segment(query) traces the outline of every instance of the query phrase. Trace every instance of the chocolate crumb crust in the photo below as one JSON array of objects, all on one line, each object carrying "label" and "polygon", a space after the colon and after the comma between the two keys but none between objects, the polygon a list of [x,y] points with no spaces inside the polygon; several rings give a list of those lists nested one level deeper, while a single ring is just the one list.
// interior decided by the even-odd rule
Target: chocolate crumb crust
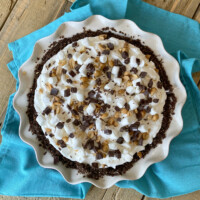
[{"label": "chocolate crumb crust", "polygon": [[[144,158],[149,152],[151,149],[155,148],[158,144],[162,143],[162,140],[166,137],[165,133],[169,127],[171,122],[173,113],[175,108],[176,100],[175,94],[173,92],[173,88],[170,83],[160,60],[158,59],[150,48],[142,44],[140,40],[129,37],[127,37],[125,33],[123,36],[112,32],[116,30],[110,31],[108,27],[106,27],[101,30],[93,31],[84,29],[84,31],[75,35],[70,38],[62,38],[58,41],[51,44],[42,59],[40,63],[36,65],[33,84],[28,95],[28,103],[27,114],[29,119],[30,125],[30,131],[35,134],[40,142],[40,146],[47,150],[51,153],[54,158],[54,164],[61,162],[68,168],[73,168],[78,170],[78,172],[83,174],[90,178],[98,179],[106,175],[112,176],[125,174],[124,173],[128,170],[133,167],[134,163],[138,161],[140,158]],[[77,40],[87,37],[94,37],[102,34],[106,34],[107,38],[114,37],[125,41],[137,47],[141,50],[144,55],[150,55],[149,60],[155,63],[157,69],[160,77],[160,81],[159,85],[163,84],[162,85],[167,92],[166,94],[167,96],[165,104],[163,110],[163,118],[161,127],[159,131],[151,144],[147,144],[144,150],[138,153],[134,154],[131,162],[127,162],[121,165],[118,165],[115,169],[111,167],[105,168],[98,168],[98,163],[94,163],[91,165],[72,161],[66,158],[57,150],[51,145],[42,130],[40,126],[36,121],[37,115],[36,111],[34,107],[34,100],[35,90],[37,86],[37,80],[42,70],[43,66],[50,58],[56,54],[66,46],[71,43],[75,46]],[[116,152],[110,152],[110,155],[113,156],[122,157]],[[112,45],[108,47],[112,49]],[[140,60],[136,61],[140,63]],[[57,92],[56,90],[51,92]],[[61,140],[61,145],[63,144]],[[120,138],[120,142],[122,142]],[[100,158],[100,154],[98,158]],[[144,74],[141,75],[144,76]]]}]

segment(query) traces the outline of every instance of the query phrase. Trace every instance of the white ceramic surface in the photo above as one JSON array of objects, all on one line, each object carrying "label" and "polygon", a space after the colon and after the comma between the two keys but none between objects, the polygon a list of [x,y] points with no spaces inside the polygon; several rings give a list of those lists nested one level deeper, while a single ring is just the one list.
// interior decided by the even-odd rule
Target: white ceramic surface
[{"label": "white ceramic surface", "polygon": [[[102,16],[95,15],[83,21],[79,22],[68,22],[64,23],[58,28],[56,32],[49,36],[41,39],[36,42],[32,56],[21,66],[18,73],[20,84],[14,99],[14,106],[20,117],[20,122],[19,133],[22,140],[34,148],[38,162],[42,167],[55,169],[61,173],[67,182],[74,184],[85,182],[89,182],[98,187],[103,188],[109,188],[119,181],[124,180],[135,180],[140,178],[144,174],[148,167],[154,163],[159,162],[167,157],[169,150],[169,146],[172,139],[179,134],[183,126],[181,111],[186,99],[186,92],[180,80],[179,75],[180,68],[178,62],[170,55],[165,51],[160,37],[154,34],[142,31],[134,22],[125,19],[117,20],[110,20]],[[27,100],[27,95],[32,85],[34,74],[34,70],[36,65],[37,57],[42,58],[44,54],[44,50],[47,50],[49,45],[54,41],[58,41],[60,36],[70,37],[77,33],[83,32],[83,27],[94,31],[106,27],[113,27],[118,31],[123,31],[129,36],[134,36],[135,39],[139,39],[152,49],[158,58],[162,59],[164,67],[171,83],[173,85],[175,94],[177,99],[177,103],[175,109],[175,114],[169,128],[166,133],[167,135],[162,144],[160,144],[142,159],[135,163],[133,167],[121,176],[105,176],[97,180],[91,179],[77,173],[77,170],[64,167],[61,163],[54,165],[53,162],[53,158],[49,152],[45,155],[43,154],[45,150],[38,146],[39,143],[35,135],[33,135],[29,130],[29,121],[26,112],[28,103]]]}]

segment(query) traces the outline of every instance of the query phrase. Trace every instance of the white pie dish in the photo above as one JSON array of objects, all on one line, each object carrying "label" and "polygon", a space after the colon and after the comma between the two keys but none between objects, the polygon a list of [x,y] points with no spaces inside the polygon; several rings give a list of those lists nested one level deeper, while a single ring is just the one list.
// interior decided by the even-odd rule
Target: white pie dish
[{"label": "white pie dish", "polygon": [[[186,92],[180,80],[179,75],[180,68],[177,61],[165,51],[161,39],[156,35],[142,31],[135,23],[129,20],[121,19],[123,20],[110,20],[101,16],[96,15],[80,22],[68,22],[64,23],[58,28],[56,32],[49,36],[41,39],[36,42],[32,56],[21,66],[18,73],[19,77],[19,88],[14,99],[14,106],[20,117],[20,122],[19,133],[22,140],[32,146],[35,150],[38,162],[42,167],[55,169],[61,173],[68,183],[75,184],[85,182],[89,182],[98,187],[103,188],[108,188],[110,187],[119,181],[124,180],[135,180],[140,178],[151,164],[161,161],[167,157],[169,150],[169,146],[172,139],[179,134],[183,126],[183,123],[181,115],[181,111],[186,99]],[[142,41],[154,51],[155,55],[163,61],[163,66],[168,76],[170,82],[173,86],[177,101],[172,121],[169,128],[166,133],[166,137],[161,144],[158,145],[155,149],[151,149],[150,153],[146,155],[144,159],[141,159],[135,163],[133,167],[124,174],[120,176],[105,176],[97,180],[85,177],[81,174],[77,174],[77,170],[67,168],[60,163],[54,166],[53,158],[49,152],[44,155],[45,150],[38,146],[39,142],[36,137],[29,130],[29,120],[26,114],[28,102],[27,99],[27,95],[31,88],[34,76],[34,71],[38,57],[42,58],[44,54],[44,50],[47,50],[50,44],[54,41],[59,40],[60,36],[70,37],[83,31],[83,27],[95,31],[103,28],[104,27],[114,27],[118,32],[121,31],[125,32],[129,36],[134,36]]]}]

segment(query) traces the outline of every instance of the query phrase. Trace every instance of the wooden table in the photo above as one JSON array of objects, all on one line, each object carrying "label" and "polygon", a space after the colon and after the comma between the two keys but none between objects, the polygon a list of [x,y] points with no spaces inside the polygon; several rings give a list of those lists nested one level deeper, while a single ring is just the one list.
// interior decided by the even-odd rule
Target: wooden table
[{"label": "wooden table", "polygon": [[[0,81],[0,125],[0,130],[5,116],[7,105],[8,99],[11,93],[15,92],[15,86],[16,82],[6,66],[8,62],[12,60],[12,55],[9,51],[7,47],[8,43],[13,41],[26,35],[44,26],[54,20],[60,16],[65,12],[69,12],[69,9],[72,3],[66,0],[0,0]],[[200,22],[200,0],[144,0],[147,2],[154,5],[172,12],[178,13],[194,19]],[[86,200],[115,200],[157,200],[155,199],[146,197],[132,189],[123,189],[113,186],[112,188],[105,190],[92,187],[91,188],[87,195]],[[200,200],[200,190],[191,194],[186,195],[178,197],[171,198],[167,199],[180,200]],[[38,199],[49,200],[55,200],[60,198],[34,198],[16,197],[12,197],[0,196],[0,200],[2,199],[7,200],[21,200],[30,199],[34,200]],[[194,79],[200,89],[200,72],[193,74]]]}]

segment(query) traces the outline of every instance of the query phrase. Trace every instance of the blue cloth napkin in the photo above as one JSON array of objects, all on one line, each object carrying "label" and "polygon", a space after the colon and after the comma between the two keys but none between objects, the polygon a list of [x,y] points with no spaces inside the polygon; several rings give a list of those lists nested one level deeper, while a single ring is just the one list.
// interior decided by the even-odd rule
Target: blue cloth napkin
[{"label": "blue cloth napkin", "polygon": [[[196,71],[200,71],[200,27],[198,22],[179,15],[168,12],[145,3],[140,0],[90,0],[78,0],[71,7],[72,12],[66,14],[52,23],[39,30],[16,41],[9,44],[9,48],[13,53],[13,60],[8,65],[11,72],[16,79],[18,84],[17,72],[20,66],[30,57],[34,45],[37,40],[54,32],[62,22],[73,20],[78,21],[83,20],[94,14],[100,14],[111,19],[118,19],[125,18],[133,20],[136,24],[144,30],[158,34],[161,38],[167,51],[173,55],[179,62],[181,67],[180,77],[187,91],[187,100],[182,112],[184,123],[184,128],[180,135],[173,140],[170,146],[169,156],[164,161],[155,164],[150,167],[142,178],[136,181],[120,181],[116,186],[127,188],[133,188],[146,195],[151,197],[164,198],[183,194],[195,191],[200,189],[200,105],[200,93],[192,78],[191,73]],[[59,173],[53,170],[48,169],[44,169],[37,164],[34,151],[26,144],[20,140],[18,135],[19,117],[13,109],[12,100],[14,95],[11,95],[9,102],[5,121],[2,129],[3,141],[0,147],[0,162],[1,166],[0,173],[0,194],[9,195],[36,196],[50,196],[84,198],[89,188],[90,184],[71,185],[65,182]]]}]

